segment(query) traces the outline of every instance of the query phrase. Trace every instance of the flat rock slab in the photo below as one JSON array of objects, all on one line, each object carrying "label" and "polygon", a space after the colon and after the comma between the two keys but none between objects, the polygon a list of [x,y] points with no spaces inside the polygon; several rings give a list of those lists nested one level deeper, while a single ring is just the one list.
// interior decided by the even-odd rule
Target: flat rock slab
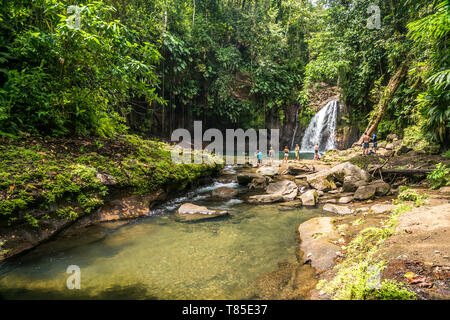
[{"label": "flat rock slab", "polygon": [[279,204],[281,210],[291,210],[295,208],[301,207],[302,205],[302,204],[301,200],[293,200],[295,201],[284,202]]},{"label": "flat rock slab", "polygon": [[421,206],[399,215],[396,229],[396,233],[385,241],[379,253],[383,258],[389,261],[401,257],[408,260],[417,260],[439,266],[450,265],[450,244],[449,240],[450,230],[450,203],[446,203],[434,206]]},{"label": "flat rock slab", "polygon": [[334,260],[337,256],[337,252],[341,249],[332,242],[339,238],[339,234],[335,229],[332,223],[333,217],[317,217],[309,220],[301,224],[298,229],[301,242],[300,247],[304,254],[302,258],[303,262],[310,261],[312,267],[319,273],[323,272],[334,266]]},{"label": "flat rock slab", "polygon": [[347,215],[355,213],[353,212],[355,211],[346,206],[342,206],[329,203],[328,203],[324,205],[323,210],[329,212],[341,215]]},{"label": "flat rock slab", "polygon": [[257,195],[249,197],[248,201],[249,203],[258,204],[271,203],[278,202],[283,200],[283,198],[281,194],[277,193],[278,194],[271,194]]},{"label": "flat rock slab", "polygon": [[216,218],[222,216],[227,216],[229,212],[225,211],[219,211],[206,208],[208,207],[193,205],[195,204],[186,203],[179,208],[176,213],[176,218],[182,221],[194,221],[199,220]]}]

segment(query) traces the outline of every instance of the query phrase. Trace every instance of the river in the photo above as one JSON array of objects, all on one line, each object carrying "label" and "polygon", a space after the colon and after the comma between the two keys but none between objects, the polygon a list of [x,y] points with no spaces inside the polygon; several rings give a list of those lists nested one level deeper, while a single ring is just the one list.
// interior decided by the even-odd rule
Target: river
[{"label": "river", "polygon": [[[277,204],[265,205],[250,205],[243,201],[248,194],[247,188],[240,187],[235,183],[222,183],[216,182],[209,186],[200,188],[155,209],[152,215],[131,221],[105,223],[87,228],[83,233],[64,234],[20,257],[9,260],[0,267],[0,298],[9,299],[258,299],[266,297],[261,292],[261,281],[280,267],[283,263],[300,264],[297,227],[301,223],[322,213],[319,209],[292,208],[286,209]],[[175,211],[182,202],[189,202],[215,209],[229,210],[231,216],[191,223],[177,221],[174,217]],[[211,189],[226,185],[239,189],[238,199],[228,200],[219,200],[209,197]],[[81,274],[81,288],[69,290],[66,284],[69,275],[65,272],[70,265],[79,266]]]}]

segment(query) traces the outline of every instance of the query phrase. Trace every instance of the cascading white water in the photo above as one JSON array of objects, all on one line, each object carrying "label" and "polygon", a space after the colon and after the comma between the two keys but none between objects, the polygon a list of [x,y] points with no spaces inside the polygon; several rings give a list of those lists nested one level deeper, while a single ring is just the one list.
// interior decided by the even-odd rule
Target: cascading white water
[{"label": "cascading white water", "polygon": [[335,148],[335,135],[336,121],[338,109],[338,100],[333,100],[320,110],[312,119],[305,132],[301,145],[301,152],[314,152],[314,147],[316,143],[318,143],[320,152],[324,152],[331,149]]}]

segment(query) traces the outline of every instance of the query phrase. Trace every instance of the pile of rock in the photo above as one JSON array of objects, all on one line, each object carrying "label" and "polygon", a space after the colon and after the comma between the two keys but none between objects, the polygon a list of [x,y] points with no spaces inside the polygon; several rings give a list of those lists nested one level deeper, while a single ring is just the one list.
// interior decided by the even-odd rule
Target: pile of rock
[{"label": "pile of rock", "polygon": [[[308,175],[308,169],[293,167],[282,173],[292,174],[301,173],[288,180],[289,176],[280,175],[276,170],[269,167],[260,168],[256,173],[247,172],[238,174],[238,180],[240,184],[247,185],[250,189],[259,190],[265,190],[266,194],[250,196],[248,200],[249,203],[262,204],[280,202],[291,202],[292,205],[315,206],[320,203],[326,203],[324,210],[338,214],[350,214],[354,212],[344,205],[356,201],[362,201],[389,194],[390,190],[390,185],[381,180],[371,181],[370,175],[364,170],[356,166],[349,162],[345,162],[328,169],[317,172],[310,170]],[[272,178],[276,179],[282,177],[286,179],[274,182]]]}]

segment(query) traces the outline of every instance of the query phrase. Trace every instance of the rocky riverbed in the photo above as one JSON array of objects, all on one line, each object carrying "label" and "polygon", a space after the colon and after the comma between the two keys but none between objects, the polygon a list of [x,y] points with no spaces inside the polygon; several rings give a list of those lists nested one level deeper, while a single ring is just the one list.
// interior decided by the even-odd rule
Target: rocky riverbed
[{"label": "rocky riverbed", "polygon": [[[383,264],[378,276],[380,286],[387,280],[395,280],[394,293],[412,292],[416,298],[449,298],[448,258],[449,206],[450,193],[447,186],[433,192],[422,187],[399,191],[399,185],[393,185],[351,161],[337,161],[319,162],[310,160],[290,161],[284,165],[281,161],[258,168],[251,164],[238,167],[226,167],[211,185],[193,190],[178,198],[168,199],[166,191],[162,190],[146,195],[117,195],[116,199],[109,200],[94,213],[79,220],[53,241],[24,257],[25,267],[18,268],[14,261],[7,265],[5,276],[0,281],[7,289],[3,297],[12,297],[25,286],[31,297],[42,288],[54,290],[55,283],[37,279],[37,286],[27,284],[27,264],[32,268],[40,264],[34,257],[54,259],[46,249],[64,256],[75,254],[80,259],[92,259],[84,256],[82,247],[97,253],[104,244],[113,242],[119,256],[123,252],[130,256],[132,273],[136,265],[147,259],[149,253],[157,257],[151,268],[159,270],[158,258],[168,262],[169,270],[163,277],[160,288],[140,288],[142,297],[183,298],[305,299],[353,298],[335,287],[352,288],[353,282],[362,280],[358,275],[348,277],[348,268],[364,272],[366,267],[352,262],[355,257],[372,265]],[[115,276],[102,280],[118,288],[125,283],[150,283],[154,277],[147,274],[149,280],[139,279],[130,273],[124,281]],[[93,281],[88,292],[78,297],[102,297],[106,289],[102,283]],[[139,243],[147,242],[145,232],[150,232],[152,241],[162,247],[147,252]],[[126,250],[119,241],[130,232],[138,232],[137,240],[126,244],[131,250]],[[181,264],[194,268],[189,280],[175,271]],[[206,272],[210,280],[203,279],[195,272],[195,268],[212,268],[215,264],[216,272]],[[167,242],[182,238],[186,247],[183,251]],[[238,250],[234,241],[243,242],[250,241],[248,249]],[[25,238],[14,230],[8,234],[10,245],[14,243],[14,237]],[[226,266],[233,260],[239,271],[228,270]],[[251,253],[244,259],[237,259],[241,251]],[[375,238],[366,237],[367,230],[373,230]],[[381,287],[370,293],[374,295],[385,290]],[[92,278],[98,272],[88,269]],[[74,237],[82,241],[69,244]],[[262,263],[258,268],[253,264],[256,260]],[[229,280],[223,272],[231,272]],[[193,256],[203,261],[191,261]],[[179,289],[172,288],[177,283],[181,285]],[[99,240],[100,248],[93,246]],[[122,229],[125,233],[117,239]],[[262,222],[267,228],[259,228]],[[162,287],[170,291],[162,293]],[[215,285],[213,279],[220,279]],[[199,283],[205,283],[194,290]]]}]

